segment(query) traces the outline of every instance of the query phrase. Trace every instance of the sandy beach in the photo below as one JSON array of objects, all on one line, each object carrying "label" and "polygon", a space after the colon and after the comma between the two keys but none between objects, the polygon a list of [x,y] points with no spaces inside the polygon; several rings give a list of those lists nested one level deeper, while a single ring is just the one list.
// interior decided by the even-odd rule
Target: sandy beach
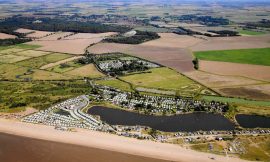
[{"label": "sandy beach", "polygon": [[[125,154],[128,156],[133,155],[137,157],[139,156],[141,160],[145,158],[155,159],[159,161],[172,161],[191,162],[189,161],[211,162],[215,161],[220,162],[224,162],[228,161],[233,162],[239,162],[244,161],[236,158],[234,158],[221,156],[198,152],[180,147],[176,145],[159,143],[150,141],[146,141],[112,135],[105,133],[100,132],[83,130],[79,130],[76,132],[65,132],[56,130],[52,127],[47,127],[49,126],[31,124],[8,120],[0,119],[0,133],[26,137],[30,138],[55,142],[80,146],[85,147],[92,148],[92,151],[95,151],[94,147],[98,150],[107,150],[103,152],[106,154],[106,151],[111,151],[121,153],[121,158]],[[109,161],[122,161],[117,158],[117,156],[113,156]],[[0,151],[3,156],[3,150],[1,151],[1,145],[0,147]],[[110,156],[111,154],[105,155]],[[66,153],[65,155],[70,155]]]}]

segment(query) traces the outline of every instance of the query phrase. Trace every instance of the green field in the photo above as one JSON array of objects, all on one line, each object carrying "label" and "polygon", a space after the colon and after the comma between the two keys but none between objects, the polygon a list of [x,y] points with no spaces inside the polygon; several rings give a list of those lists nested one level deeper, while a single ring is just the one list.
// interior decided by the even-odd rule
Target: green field
[{"label": "green field", "polygon": [[231,98],[225,97],[209,96],[202,96],[202,99],[209,101],[214,101],[212,100],[216,101],[225,102],[237,104],[247,105],[262,106],[270,106],[270,102],[266,101],[259,101],[249,100],[238,98]]},{"label": "green field", "polygon": [[175,91],[181,95],[186,96],[193,96],[201,92],[201,91],[203,87],[186,77],[180,74],[175,71],[165,67],[161,68],[155,68],[150,70],[146,73],[130,75],[122,77],[119,78],[131,84],[135,87],[142,87],[149,88],[166,90],[170,90]]},{"label": "green field", "polygon": [[129,84],[124,82],[117,79],[110,79],[108,80],[100,80],[96,81],[96,83],[102,85],[111,87],[116,88],[121,90],[130,92],[133,91]]},{"label": "green field", "polygon": [[241,30],[237,31],[241,34],[246,35],[262,35],[266,33],[257,31],[248,30]]},{"label": "green field", "polygon": [[67,54],[55,53],[56,54],[51,54],[39,57],[34,58],[19,62],[18,65],[34,68],[38,68],[42,67],[42,66],[47,64],[56,62],[62,60],[72,57],[72,56]]},{"label": "green field", "polygon": [[239,63],[247,64],[262,65],[270,66],[270,48],[263,48],[259,49],[245,49],[233,50],[213,51],[209,51],[195,52],[195,56],[199,59],[201,60],[218,61],[228,62]]},{"label": "green field", "polygon": [[73,69],[78,68],[82,66],[82,65],[75,62],[75,61],[71,61],[66,63],[58,65],[57,65],[53,67],[46,69],[47,70],[59,73],[64,73],[68,71],[75,70]]}]

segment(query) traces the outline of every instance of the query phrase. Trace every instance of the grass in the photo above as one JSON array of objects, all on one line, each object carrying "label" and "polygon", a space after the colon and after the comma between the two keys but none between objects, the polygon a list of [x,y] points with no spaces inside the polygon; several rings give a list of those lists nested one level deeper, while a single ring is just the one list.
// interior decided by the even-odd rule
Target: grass
[{"label": "grass", "polygon": [[40,51],[30,50],[26,50],[24,51],[23,51],[15,53],[15,55],[21,56],[34,57],[38,57],[52,53],[50,52]]},{"label": "grass", "polygon": [[[33,69],[27,67],[23,67],[18,65],[12,64],[1,64],[0,67],[0,79],[16,80],[21,81],[25,79],[38,80],[63,80],[72,79],[76,77],[74,77],[52,72],[46,71],[45,70]],[[31,69],[31,71],[28,70]]]},{"label": "grass", "polygon": [[195,52],[195,56],[199,59],[203,60],[216,61],[230,62],[237,63],[250,64],[259,65],[263,65],[270,66],[270,57],[269,52],[270,54],[270,48],[263,48],[259,49],[247,49],[231,50],[215,51],[211,51]]},{"label": "grass", "polygon": [[8,55],[1,55],[0,58],[0,62],[5,63],[13,63],[28,59],[31,57],[22,56],[18,56],[10,54]]},{"label": "grass", "polygon": [[71,55],[58,53],[53,53],[55,54],[51,54],[43,56],[30,59],[23,61],[18,63],[18,65],[34,68],[38,68],[42,67],[42,66],[47,64],[56,62],[62,60],[72,57]]},{"label": "grass", "polygon": [[73,76],[82,77],[93,78],[97,78],[102,77],[105,75],[103,74],[97,70],[95,66],[92,64],[88,64],[90,65],[86,65],[64,73],[65,74]]},{"label": "grass", "polygon": [[96,81],[96,83],[102,85],[111,87],[116,88],[121,90],[130,92],[133,91],[129,84],[124,82],[117,79],[111,79],[109,80],[100,80]]},{"label": "grass", "polygon": [[47,70],[59,73],[62,73],[73,70],[73,69],[81,67],[82,65],[75,62],[75,61],[71,61],[64,64],[67,66],[62,66],[61,64],[59,65],[53,66],[55,67],[48,68]]},{"label": "grass", "polygon": [[237,31],[241,34],[246,35],[262,35],[266,33],[257,31],[248,30],[241,30]]},{"label": "grass", "polygon": [[[224,151],[224,150],[223,146],[220,145],[216,142],[212,142],[214,143],[205,143],[195,144],[190,146],[191,148],[192,149],[198,151],[211,153],[220,154],[225,154]],[[212,148],[210,151],[210,145],[213,145],[211,146]]]},{"label": "grass", "polygon": [[16,109],[21,109],[27,107],[32,107],[38,109],[45,109],[54,104],[73,97],[88,93],[90,89],[88,85],[82,80],[78,80],[74,81],[42,81],[24,82],[20,82],[0,81],[0,111],[3,112],[8,112],[12,111]]},{"label": "grass", "polygon": [[157,89],[178,91],[179,94],[188,96],[195,93],[200,93],[202,86],[194,82],[186,77],[180,74],[175,71],[165,67],[162,68],[156,68],[152,69],[147,73],[138,74],[125,76],[119,78],[121,79],[132,84],[136,87],[143,87]]},{"label": "grass", "polygon": [[266,101],[261,101],[249,100],[238,98],[230,98],[226,97],[210,96],[202,96],[202,99],[209,101],[214,101],[212,100],[216,101],[225,102],[237,104],[244,105],[262,106],[270,106],[270,102]]},{"label": "grass", "polygon": [[240,154],[240,158],[253,161],[270,161],[270,157],[269,153],[270,147],[270,137],[268,136],[247,136],[249,137],[243,136],[238,137],[240,138],[235,139],[241,143],[241,144],[245,149],[244,153]]}]

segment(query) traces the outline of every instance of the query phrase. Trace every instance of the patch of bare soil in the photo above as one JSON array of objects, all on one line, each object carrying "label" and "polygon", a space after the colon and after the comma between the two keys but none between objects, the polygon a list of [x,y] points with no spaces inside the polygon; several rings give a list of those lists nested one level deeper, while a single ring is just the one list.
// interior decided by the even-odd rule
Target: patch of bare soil
[{"label": "patch of bare soil", "polygon": [[246,64],[232,63],[226,62],[208,61],[200,60],[200,70],[208,72],[217,74],[226,75],[242,76],[255,79],[261,80],[270,81],[270,66],[254,65]]},{"label": "patch of bare soil", "polygon": [[13,39],[17,37],[14,35],[7,34],[3,33],[0,33],[0,39]]},{"label": "patch of bare soil", "polygon": [[229,87],[236,86],[247,85],[254,84],[258,84],[262,83],[262,82],[246,78],[235,76],[223,76],[219,75],[211,74],[205,72],[199,71],[195,71],[193,72],[183,73],[186,75],[196,81],[211,88]]},{"label": "patch of bare soil", "polygon": [[218,90],[225,95],[236,97],[240,97],[253,99],[264,100],[269,100],[270,98],[270,94],[264,93],[263,91],[256,89],[255,89],[248,87],[236,87],[232,88],[223,88]]},{"label": "patch of bare soil", "polygon": [[172,33],[159,33],[159,34],[161,38],[154,40],[143,43],[142,45],[150,46],[161,47],[179,48],[186,48],[194,45],[200,42],[202,42],[202,40],[191,36],[185,35],[180,35]]},{"label": "patch of bare soil", "polygon": [[249,36],[229,37],[216,37],[210,38],[206,41],[204,41],[195,45],[191,47],[192,51],[202,51],[217,50],[221,50],[240,49],[259,48],[265,48],[270,47],[270,35],[265,35],[261,36]]}]

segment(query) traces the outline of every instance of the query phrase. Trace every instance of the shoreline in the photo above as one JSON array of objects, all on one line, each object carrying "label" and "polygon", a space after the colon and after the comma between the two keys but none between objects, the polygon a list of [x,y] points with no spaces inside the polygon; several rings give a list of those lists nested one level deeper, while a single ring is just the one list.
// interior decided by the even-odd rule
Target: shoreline
[{"label": "shoreline", "polygon": [[128,155],[133,155],[142,157],[147,158],[152,158],[158,160],[171,161],[175,161],[188,162],[193,161],[212,162],[210,161],[223,162],[229,161],[232,162],[240,162],[245,161],[238,158],[228,157],[206,153],[199,152],[181,147],[176,145],[171,144],[167,144],[150,141],[141,140],[113,135],[106,133],[86,130],[78,129],[77,132],[65,132],[57,130],[53,127],[42,125],[33,124],[25,123],[17,121],[10,120],[0,119],[0,133],[3,133],[12,135],[25,137],[42,140],[55,142],[74,145],[105,150],[110,151],[116,152]]}]

